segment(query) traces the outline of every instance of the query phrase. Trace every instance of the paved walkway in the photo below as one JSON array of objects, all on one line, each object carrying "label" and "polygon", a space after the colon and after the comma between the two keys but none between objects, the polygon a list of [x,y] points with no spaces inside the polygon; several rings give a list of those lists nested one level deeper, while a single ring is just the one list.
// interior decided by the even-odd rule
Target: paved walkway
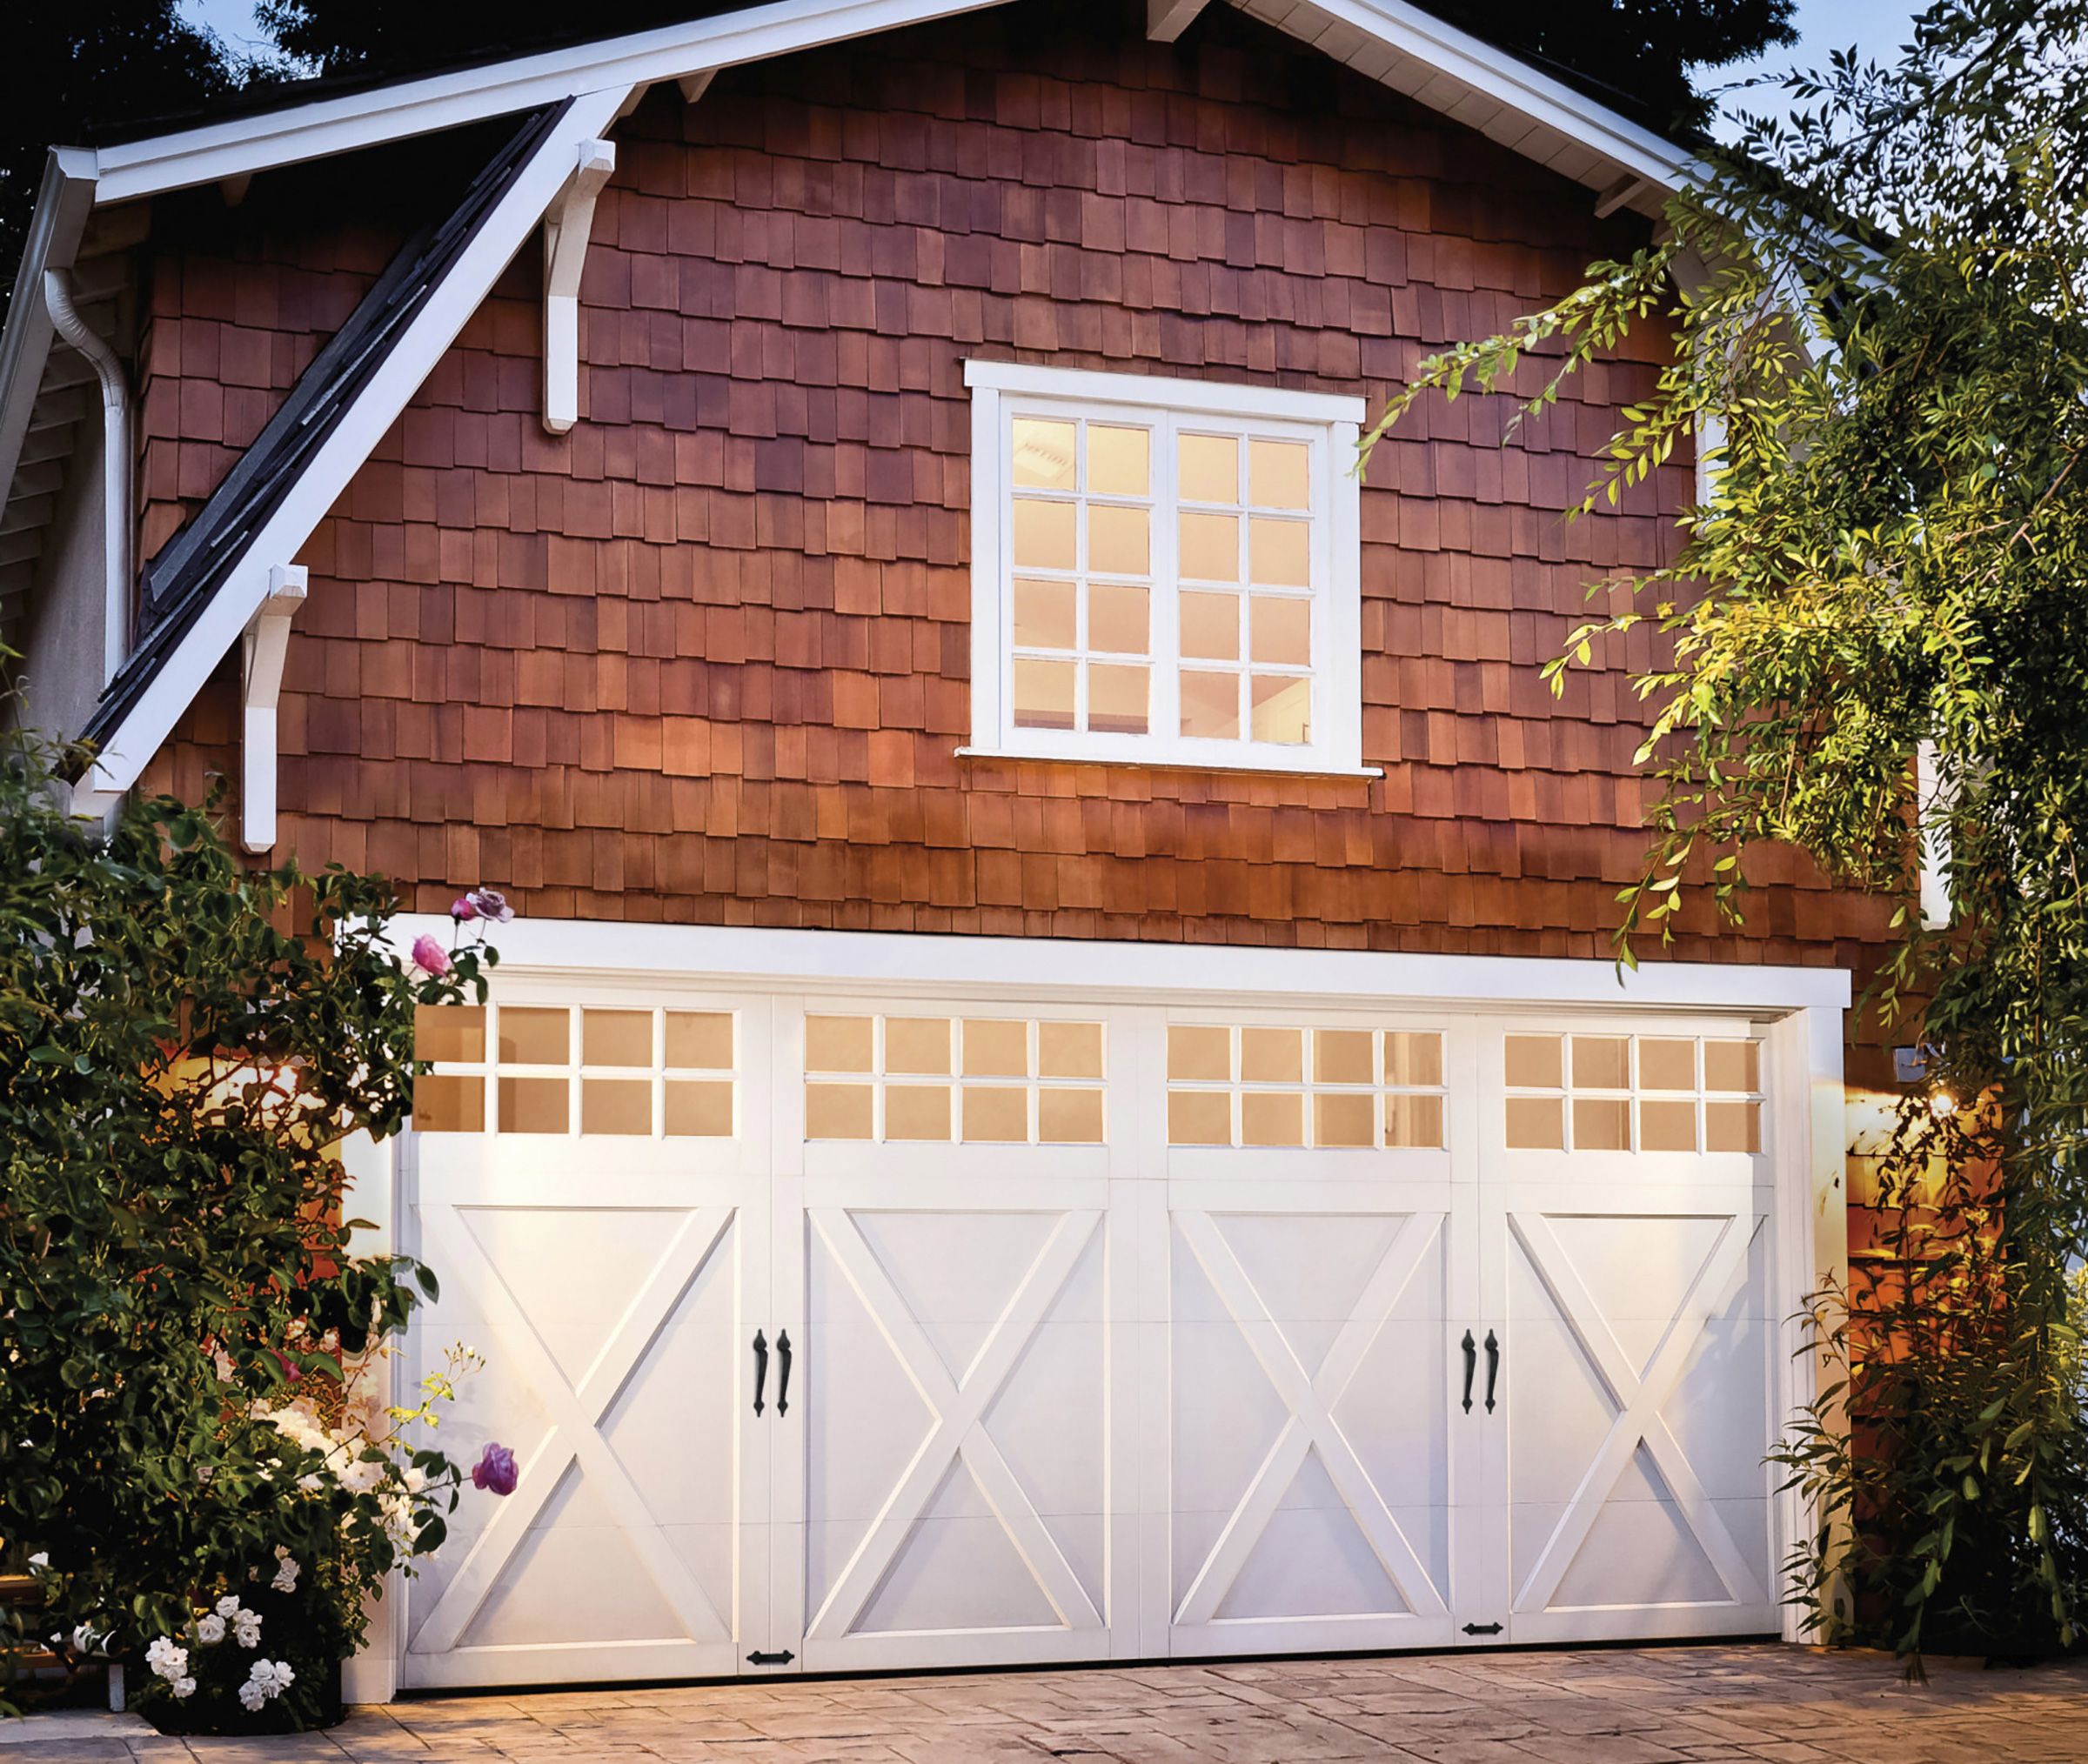
[{"label": "paved walkway", "polygon": [[267,1764],[377,1764],[380,1761],[719,1761],[719,1764],[1303,1764],[1372,1760],[1398,1764],[2068,1764],[2088,1761],[2088,1664],[1984,1672],[1975,1664],[1938,1663],[1925,1687],[1901,1685],[1888,1658],[1723,1646],[1082,1670],[470,1697],[361,1709],[330,1734],[265,1741],[113,1738],[0,1747],[3,1764],[88,1764],[89,1760],[267,1761]]}]

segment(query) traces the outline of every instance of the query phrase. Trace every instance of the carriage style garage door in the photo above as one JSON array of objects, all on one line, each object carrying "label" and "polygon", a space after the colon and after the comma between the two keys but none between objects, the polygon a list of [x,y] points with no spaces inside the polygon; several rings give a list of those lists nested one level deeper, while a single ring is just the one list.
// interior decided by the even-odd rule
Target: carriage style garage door
[{"label": "carriage style garage door", "polygon": [[1763,1047],[1743,1014],[1523,1016],[1409,1008],[1308,1009],[715,991],[662,982],[503,979],[493,1006],[426,1014],[417,1122],[402,1168],[404,1239],[443,1280],[411,1355],[425,1374],[459,1340],[484,1353],[445,1435],[460,1454],[494,1437],[516,1447],[524,1474],[512,1499],[467,1498],[442,1554],[407,1589],[403,1681],[458,1685],[1773,1632],[1777,1627],[1768,1447],[1777,1385]]}]

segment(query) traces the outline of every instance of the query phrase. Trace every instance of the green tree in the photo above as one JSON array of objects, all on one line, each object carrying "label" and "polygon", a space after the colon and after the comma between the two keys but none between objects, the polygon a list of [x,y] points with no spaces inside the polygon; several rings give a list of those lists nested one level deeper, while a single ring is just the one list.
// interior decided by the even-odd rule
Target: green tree
[{"label": "green tree", "polygon": [[385,944],[389,885],[345,871],[246,870],[218,838],[209,814],[164,798],[134,801],[106,839],[62,812],[52,777],[67,758],[15,736],[0,756],[0,1532],[16,1569],[35,1568],[41,1608],[0,1610],[0,1654],[57,1634],[67,1654],[137,1658],[153,1643],[191,1649],[191,1665],[145,1680],[166,1718],[185,1725],[242,1717],[234,1695],[252,1659],[204,1614],[227,1595],[264,1613],[264,1653],[297,1662],[297,1683],[264,1712],[264,1725],[306,1725],[323,1717],[327,1666],[351,1651],[362,1630],[362,1597],[395,1563],[438,1547],[459,1477],[442,1454],[399,1433],[412,1413],[374,1415],[347,1375],[400,1328],[432,1277],[412,1261],[353,1253],[337,1146],[349,1133],[391,1134],[410,1110],[415,1006],[485,992],[477,947],[401,967]]},{"label": "green tree", "polygon": [[216,38],[184,20],[174,0],[14,0],[6,15],[6,53],[16,71],[0,119],[0,304],[18,271],[30,217],[50,147],[78,144],[93,130],[184,110],[234,90],[243,77]]},{"label": "green tree", "polygon": [[[1670,331],[1674,362],[1615,439],[1585,511],[1706,438],[1713,484],[1674,565],[1633,582],[1632,610],[1576,631],[1552,675],[1643,624],[1656,627],[1673,659],[1640,679],[1654,722],[1639,757],[1657,784],[1646,872],[1621,898],[1621,959],[1708,905],[1735,919],[1747,910],[1747,852],[1769,841],[1801,846],[1837,881],[1896,897],[1898,935],[1870,999],[1886,1032],[1926,1046],[1929,1071],[1879,1161],[1886,1253],[1861,1261],[1852,1291],[1820,1296],[1822,1343],[1839,1371],[1782,1458],[1821,1511],[1823,1531],[1795,1564],[1797,1594],[1844,1593],[1827,1633],[1888,1637],[1917,1664],[1924,1642],[2016,1650],[2069,1642],[2087,1574],[2088,1495],[2070,1265],[2083,1251],[2088,1188],[2088,0],[1939,0],[1917,20],[1917,41],[1888,68],[1844,58],[1790,84],[1799,109],[1789,124],[1763,124],[1671,210],[1664,238],[1505,333],[1427,362],[1378,431],[1424,397],[1497,387],[1541,408],[1557,383],[1635,327]],[[1922,842],[1948,852],[1949,925],[1926,927],[1916,903]]]}]

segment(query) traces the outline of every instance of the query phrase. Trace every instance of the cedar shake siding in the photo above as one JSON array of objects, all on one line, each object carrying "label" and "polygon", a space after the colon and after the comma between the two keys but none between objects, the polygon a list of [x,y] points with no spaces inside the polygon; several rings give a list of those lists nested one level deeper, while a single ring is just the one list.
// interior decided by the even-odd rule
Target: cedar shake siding
[{"label": "cedar shake siding", "polygon": [[[1363,759],[1386,774],[1374,782],[958,758],[970,733],[967,357],[1367,395],[1375,409],[1431,349],[1496,328],[1575,285],[1586,264],[1643,243],[1642,219],[1595,220],[1589,192],[1221,7],[1181,46],[1148,43],[1140,6],[1031,3],[724,73],[695,106],[658,89],[618,128],[619,166],[597,209],[581,296],[581,421],[559,438],[540,427],[539,252],[525,251],[313,539],[281,698],[281,852],[389,872],[423,910],[483,879],[537,916],[1598,957],[1644,850],[1632,672],[1654,660],[1650,641],[1616,645],[1553,697],[1539,672],[1587,610],[1586,583],[1670,556],[1691,471],[1678,461],[1610,512],[1565,521],[1623,405],[1651,387],[1650,338],[1574,378],[1556,408],[1502,441],[1508,400],[1434,402],[1377,452],[1362,493]],[[294,169],[198,236],[163,223],[151,266],[143,519],[148,552],[192,513],[400,237],[378,181],[362,212],[299,202]],[[1870,965],[1890,909],[1836,892],[1787,855],[1762,854],[1745,934],[1696,919],[1678,952],[1704,959]],[[212,769],[237,777],[235,655],[148,778],[197,797]]]}]

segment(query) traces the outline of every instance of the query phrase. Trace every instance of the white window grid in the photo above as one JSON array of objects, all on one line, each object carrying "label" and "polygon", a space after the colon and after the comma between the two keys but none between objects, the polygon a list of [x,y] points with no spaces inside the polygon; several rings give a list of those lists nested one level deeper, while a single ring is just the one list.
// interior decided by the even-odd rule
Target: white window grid
[{"label": "white window grid", "polygon": [[[1266,388],[968,361],[966,383],[974,389],[974,740],[966,753],[1367,777],[1382,773],[1362,764],[1358,484],[1348,467],[1362,410],[1360,400]],[[1149,583],[1147,649],[1141,652],[1089,649],[1088,596],[1077,588],[1075,649],[1014,645],[1014,424],[1020,417],[1081,424],[1080,477],[1074,490],[1021,486],[1022,496],[1150,509],[1149,577],[1100,576],[1101,583]],[[1181,657],[1177,516],[1182,511],[1237,513],[1241,561],[1236,583],[1207,585],[1237,595],[1238,659]],[[1151,436],[1148,497],[1088,494],[1087,425],[1142,428]],[[1018,725],[1014,718],[1016,659],[1070,661],[1076,673],[1074,728]],[[1184,502],[1178,495],[1178,438],[1198,434],[1235,437],[1241,476],[1235,504]],[[1308,450],[1308,511],[1252,503],[1248,443],[1256,438],[1302,444]],[[1147,732],[1089,729],[1089,665],[1148,667]],[[1180,734],[1181,667],[1193,672],[1232,673],[1240,682],[1238,737],[1194,737]],[[1251,518],[1298,520],[1308,525],[1307,587],[1250,584]],[[1308,661],[1300,665],[1253,660],[1252,596],[1308,606]],[[1250,678],[1308,680],[1308,741],[1255,740]],[[1080,584],[1085,570],[1050,571],[1024,565],[1024,578]],[[1087,519],[1081,515],[1075,563],[1087,563]]]},{"label": "white window grid", "polygon": [[[829,1143],[1027,1145],[1089,1145],[1107,1142],[1108,1104],[1104,1076],[1047,1076],[1041,1074],[1041,1034],[1046,1021],[1063,1021],[1096,1028],[1101,1049],[1100,1072],[1108,1072],[1108,1027],[1088,1019],[1010,1019],[974,1012],[971,1021],[1001,1023],[1021,1020],[1025,1027],[1026,1074],[964,1073],[964,1016],[947,1018],[950,1036],[949,1071],[946,1073],[889,1072],[887,1068],[887,1025],[890,1021],[946,1021],[941,1013],[873,1012],[838,1009],[806,1012],[807,1017],[868,1019],[872,1025],[872,1053],[869,1071],[813,1067],[808,1055],[805,1069],[806,1138],[809,1142]],[[950,1093],[949,1133],[942,1139],[887,1139],[887,1093],[890,1089],[946,1087]],[[872,1132],[869,1139],[815,1136],[810,1128],[810,1092],[813,1086],[867,1086],[871,1090]],[[966,1140],[964,1133],[964,1092],[969,1090],[1025,1089],[1026,1139]],[[1041,1094],[1051,1090],[1098,1092],[1102,1129],[1095,1139],[1067,1140],[1041,1137]]]},{"label": "white window grid", "polygon": [[[1232,1147],[1276,1149],[1265,1142],[1245,1139],[1245,1099],[1255,1094],[1299,1095],[1302,1098],[1302,1146],[1308,1149],[1376,1150],[1440,1150],[1449,1133],[1447,1040],[1442,1030],[1425,1027],[1385,1028],[1356,1025],[1184,1023],[1169,1025],[1169,1029],[1224,1030],[1228,1035],[1229,1076],[1227,1079],[1166,1079],[1168,1093],[1223,1093],[1228,1097]],[[1302,1076],[1299,1079],[1248,1080],[1242,1079],[1244,1032],[1264,1027],[1302,1034]],[[1372,1078],[1369,1083],[1330,1081],[1316,1074],[1319,1032],[1369,1032],[1372,1048]],[[1368,1148],[1347,1142],[1319,1144],[1315,1096],[1365,1096],[1372,1099],[1372,1135]],[[1436,1147],[1387,1143],[1388,1103],[1406,1096],[1439,1099],[1440,1141]],[[1437,1065],[1443,1080],[1432,1084],[1391,1082],[1387,1079],[1388,1036],[1429,1036],[1437,1042]],[[1169,1142],[1188,1150],[1208,1142],[1173,1140]]]},{"label": "white window grid", "polygon": [[[1510,1150],[1555,1149],[1569,1153],[1596,1151],[1640,1153],[1646,1150],[1643,1105],[1692,1106],[1694,1144],[1688,1156],[1710,1150],[1712,1109],[1729,1107],[1746,1108],[1752,1134],[1758,1141],[1765,1091],[1762,1085],[1763,1055],[1760,1043],[1746,1037],[1654,1032],[1641,1034],[1595,1030],[1577,1032],[1513,1031],[1507,1039],[1555,1043],[1558,1047],[1563,1082],[1556,1086],[1503,1083],[1506,1105],[1521,1099],[1557,1101],[1562,1138],[1556,1148],[1511,1144]],[[1574,1039],[1625,1042],[1627,1084],[1620,1086],[1576,1083],[1574,1077]],[[1660,1086],[1642,1082],[1642,1044],[1647,1041],[1690,1044],[1693,1082],[1689,1088]],[[1576,1143],[1576,1102],[1622,1102],[1625,1106],[1625,1146],[1583,1146]],[[1707,1046],[1752,1046],[1753,1084],[1746,1088],[1711,1088]],[[1682,1153],[1678,1146],[1655,1149]]]},{"label": "white window grid", "polygon": [[[650,1090],[650,1133],[585,1135],[616,1139],[720,1139],[739,1137],[741,1122],[741,1095],[737,1065],[740,1039],[739,1012],[727,1007],[700,1005],[646,1007],[615,1001],[564,1006],[517,1003],[505,1007],[491,1002],[485,1006],[485,1059],[425,1062],[428,1076],[479,1079],[485,1086],[481,1133],[534,1139],[561,1135],[501,1126],[499,1084],[503,1079],[562,1082],[566,1086],[566,1123],[563,1137],[583,1137],[583,1086],[588,1079],[648,1084]],[[583,1014],[590,1011],[646,1015],[652,1019],[650,1066],[588,1064],[581,1060]],[[729,1017],[734,1065],[721,1067],[668,1065],[666,1059],[666,1026],[669,1014]],[[731,1086],[730,1134],[667,1134],[667,1087],[670,1082],[726,1083]],[[539,1015],[561,1012],[566,1019],[566,1059],[559,1062],[503,1060],[499,1056],[501,1012],[504,1008]]]}]

